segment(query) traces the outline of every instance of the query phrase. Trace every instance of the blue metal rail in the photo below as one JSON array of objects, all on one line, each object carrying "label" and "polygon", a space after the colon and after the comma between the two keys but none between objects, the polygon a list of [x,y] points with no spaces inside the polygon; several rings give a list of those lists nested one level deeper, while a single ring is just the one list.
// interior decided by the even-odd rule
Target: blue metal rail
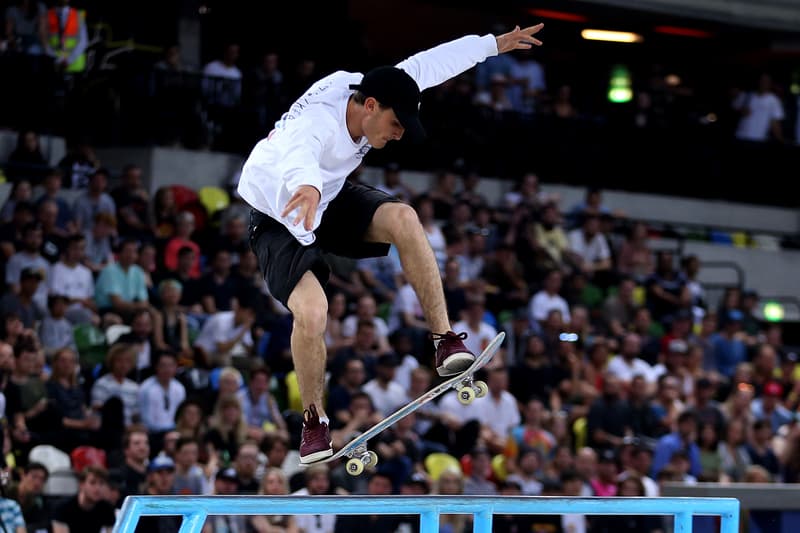
[{"label": "blue metal rail", "polygon": [[532,514],[639,515],[673,515],[675,533],[688,533],[692,531],[692,519],[693,515],[720,516],[720,533],[738,533],[740,504],[736,498],[580,498],[546,497],[460,497],[438,496],[412,497],[401,496],[387,497],[354,496],[346,497],[324,496],[309,497],[291,496],[279,497],[253,496],[134,496],[126,498],[113,533],[133,533],[140,516],[177,515],[184,517],[179,533],[200,533],[208,515],[260,515],[335,514],[341,515],[420,514],[421,533],[438,533],[440,514],[473,514],[475,533],[491,533],[493,514],[520,515]]}]

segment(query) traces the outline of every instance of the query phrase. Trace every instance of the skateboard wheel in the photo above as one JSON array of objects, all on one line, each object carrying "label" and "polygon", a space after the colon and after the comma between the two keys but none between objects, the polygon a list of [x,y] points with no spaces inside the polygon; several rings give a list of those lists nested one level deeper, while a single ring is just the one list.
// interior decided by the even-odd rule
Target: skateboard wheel
[{"label": "skateboard wheel", "polygon": [[361,459],[355,458],[350,458],[346,464],[346,469],[348,473],[353,476],[356,476],[362,473],[364,469],[364,464]]},{"label": "skateboard wheel", "polygon": [[373,451],[368,451],[361,459],[362,463],[367,466],[374,467],[378,464],[378,458],[377,454]]},{"label": "skateboard wheel", "polygon": [[476,396],[476,392],[471,388],[465,387],[458,391],[458,401],[463,405],[468,405],[472,403]]},{"label": "skateboard wheel", "polygon": [[486,396],[488,392],[488,385],[484,381],[478,380],[473,383],[473,388],[475,391],[477,398],[482,398]]}]

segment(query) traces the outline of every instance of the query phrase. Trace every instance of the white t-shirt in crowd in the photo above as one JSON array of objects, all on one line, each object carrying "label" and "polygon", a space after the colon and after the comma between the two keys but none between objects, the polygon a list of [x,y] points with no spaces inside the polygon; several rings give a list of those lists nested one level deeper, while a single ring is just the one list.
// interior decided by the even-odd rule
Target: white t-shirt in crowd
[{"label": "white t-shirt in crowd", "polygon": [[[343,320],[341,334],[345,337],[354,337],[356,333],[359,320],[358,316],[354,315],[349,315]],[[389,335],[389,330],[387,325],[383,318],[375,316],[372,320],[375,327],[375,331],[376,337],[381,337],[385,338]]]},{"label": "white t-shirt in crowd", "polygon": [[501,391],[500,397],[496,399],[490,394],[482,398],[477,398],[473,403],[475,406],[478,416],[478,420],[484,425],[490,428],[497,435],[503,437],[509,436],[512,429],[520,425],[521,419],[518,406],[515,398],[509,391]]},{"label": "white t-shirt in crowd", "polygon": [[742,116],[737,127],[736,135],[737,139],[756,141],[765,141],[769,139],[772,120],[784,120],[784,110],[781,102],[775,94],[771,93],[760,94],[754,93],[740,94],[734,104],[735,109],[749,108],[749,112],[746,116]]},{"label": "white t-shirt in crowd", "polygon": [[239,68],[234,65],[230,66],[225,65],[221,60],[215,60],[206,65],[203,70],[203,74],[207,76],[219,77],[238,80],[242,78],[242,74]]},{"label": "white t-shirt in crowd", "polygon": [[529,306],[529,312],[530,316],[537,321],[544,321],[549,313],[554,309],[560,311],[564,322],[566,323],[570,321],[571,317],[568,304],[564,298],[557,294],[551,295],[544,290],[540,290],[532,297]]},{"label": "white t-shirt in crowd", "polygon": [[576,228],[568,233],[569,248],[581,257],[586,263],[591,263],[611,258],[611,253],[607,241],[601,233],[595,234],[591,239],[587,240],[582,228]]},{"label": "white t-shirt in crowd", "polygon": [[[245,326],[243,325],[236,327],[234,323],[234,311],[223,311],[215,313],[207,319],[194,343],[205,351],[210,354],[217,354],[217,343],[223,343],[228,342],[237,337]],[[242,347],[252,347],[253,340],[249,329],[242,337],[241,341]],[[236,353],[236,346],[229,352],[232,354]]]},{"label": "white t-shirt in crowd", "polygon": [[496,329],[489,324],[484,322],[479,323],[478,330],[471,329],[466,321],[461,320],[453,325],[453,331],[457,333],[467,332],[468,336],[463,342],[467,349],[476,356],[480,354],[497,334]]},{"label": "white t-shirt in crowd", "polygon": [[52,267],[48,281],[50,294],[60,295],[65,296],[71,299],[94,299],[94,279],[90,270],[85,266],[79,263],[74,266],[67,265],[60,260]]},{"label": "white t-shirt in crowd", "polygon": [[385,389],[381,387],[376,378],[366,383],[362,388],[363,392],[369,395],[376,411],[380,412],[383,416],[387,416],[391,414],[406,403],[407,397],[405,389],[400,385],[394,381],[390,381]]},{"label": "white t-shirt in crowd", "polygon": [[402,314],[409,313],[418,318],[423,319],[424,317],[421,305],[415,291],[409,283],[399,289],[395,297],[389,322],[389,331],[393,332],[402,327],[403,323]]},{"label": "white t-shirt in crowd", "polygon": [[[346,114],[349,98],[354,92],[349,85],[361,83],[364,74],[338,71],[314,83],[290,108],[276,124],[275,129],[255,146],[244,165],[238,186],[238,192],[245,201],[259,211],[283,223],[301,244],[309,245],[315,241],[314,231],[319,225],[326,208],[340,191],[348,175],[358,166],[371,147],[365,136],[354,141],[347,127]],[[397,64],[414,79],[421,91],[440,84],[498,53],[494,35],[469,35],[417,54]],[[301,224],[293,225],[294,212],[285,217],[280,217],[284,207],[300,185],[310,185],[320,191],[321,197],[311,231]]]},{"label": "white t-shirt in crowd", "polygon": [[629,364],[622,356],[616,356],[611,359],[606,370],[623,381],[630,382],[635,376],[640,375],[644,376],[646,382],[653,384],[656,380],[653,369],[646,361],[636,358]]}]

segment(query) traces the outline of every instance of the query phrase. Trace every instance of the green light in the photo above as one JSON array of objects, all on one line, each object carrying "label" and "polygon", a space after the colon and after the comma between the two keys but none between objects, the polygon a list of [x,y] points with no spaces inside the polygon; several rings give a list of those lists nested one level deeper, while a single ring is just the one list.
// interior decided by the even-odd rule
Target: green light
[{"label": "green light", "polygon": [[631,101],[633,97],[631,77],[627,68],[623,65],[615,65],[612,70],[608,94],[608,100],[613,103],[626,103]]},{"label": "green light", "polygon": [[784,307],[780,303],[774,302],[766,302],[763,308],[763,312],[765,320],[772,322],[781,322],[784,318]]}]

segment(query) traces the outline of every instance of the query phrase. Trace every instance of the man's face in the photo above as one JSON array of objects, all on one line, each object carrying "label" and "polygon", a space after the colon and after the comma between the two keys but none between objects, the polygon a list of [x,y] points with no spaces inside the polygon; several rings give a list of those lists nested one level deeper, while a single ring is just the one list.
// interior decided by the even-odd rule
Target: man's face
[{"label": "man's face", "polygon": [[166,380],[174,378],[177,370],[177,365],[176,360],[172,357],[161,357],[157,365],[156,373],[159,378]]},{"label": "man's face", "polygon": [[33,494],[38,495],[42,493],[43,487],[47,479],[45,472],[39,469],[34,469],[23,475],[21,484],[25,486],[28,491]]},{"label": "man's face", "polygon": [[186,443],[176,452],[175,459],[178,464],[185,468],[189,467],[197,462],[199,453],[199,449],[197,443]]},{"label": "man's face", "polygon": [[329,489],[330,484],[329,479],[327,474],[317,473],[312,476],[308,479],[307,486],[310,495],[322,495],[327,493]]},{"label": "man's face", "polygon": [[43,234],[41,229],[31,229],[25,233],[24,240],[24,244],[27,251],[31,252],[38,251],[41,247],[43,240]]},{"label": "man's face", "polygon": [[388,495],[392,494],[392,486],[390,480],[386,477],[382,475],[376,475],[371,478],[368,485],[368,494],[376,496]]},{"label": "man's face", "polygon": [[137,432],[132,434],[130,437],[128,447],[125,454],[131,459],[138,462],[144,461],[149,456],[150,450],[147,434]]},{"label": "man's face", "polygon": [[258,448],[255,446],[249,445],[247,446],[242,446],[237,454],[236,467],[237,472],[243,477],[254,477],[256,469],[258,465]]},{"label": "man's face", "polygon": [[372,147],[378,149],[383,148],[390,140],[399,140],[405,131],[394,112],[391,108],[381,108],[378,103],[374,98],[369,97],[365,102],[364,107],[367,113],[362,123],[364,133]]},{"label": "man's face", "polygon": [[163,468],[149,474],[148,475],[150,486],[154,488],[157,494],[169,494],[174,483],[174,469],[169,469]]},{"label": "man's face", "polygon": [[106,484],[103,480],[90,473],[80,486],[80,490],[83,494],[88,503],[97,503],[102,497]]}]

